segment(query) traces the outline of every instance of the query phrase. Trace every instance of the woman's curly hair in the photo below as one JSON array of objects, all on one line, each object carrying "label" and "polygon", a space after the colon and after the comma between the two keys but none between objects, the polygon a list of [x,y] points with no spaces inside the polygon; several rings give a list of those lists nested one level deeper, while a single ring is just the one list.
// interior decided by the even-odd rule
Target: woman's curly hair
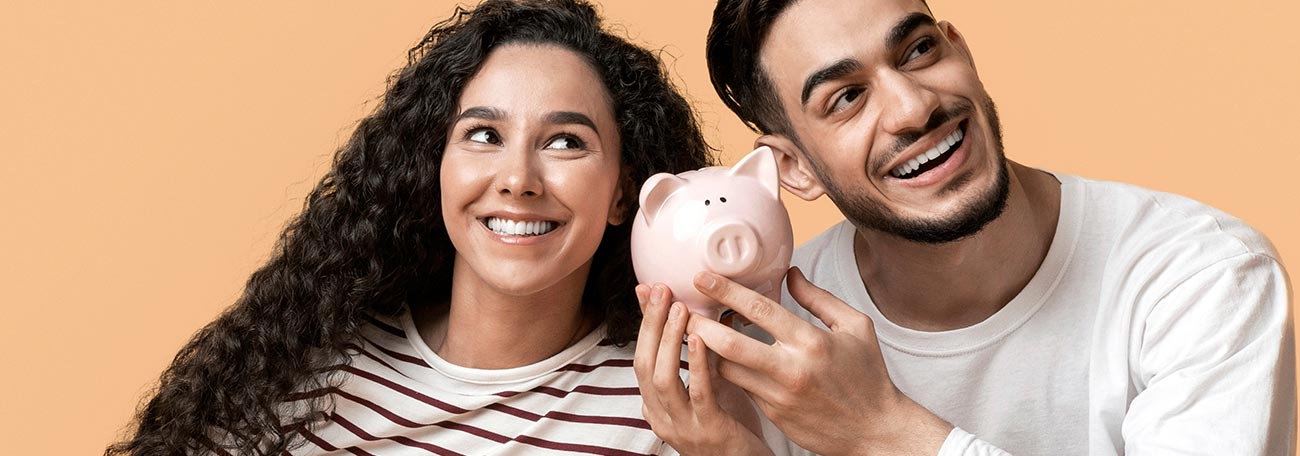
[{"label": "woman's curly hair", "polygon": [[[473,9],[458,8],[452,17],[436,25],[409,53],[409,63],[389,79],[388,88],[375,112],[361,121],[347,143],[336,154],[331,168],[307,198],[303,212],[287,225],[268,263],[252,274],[239,301],[192,337],[162,374],[157,389],[139,411],[129,439],[109,446],[104,454],[161,455],[196,453],[278,454],[298,443],[294,430],[313,423],[333,406],[325,396],[303,401],[293,393],[334,386],[339,379],[328,372],[352,352],[348,349],[370,317],[398,314],[405,304],[447,306],[454,251],[441,218],[439,171],[444,146],[463,89],[493,50],[506,43],[553,44],[583,55],[601,77],[612,101],[621,140],[626,187],[622,207],[635,214],[639,184],[656,172],[680,172],[714,164],[714,158],[697,125],[695,113],[674,87],[654,54],[605,31],[594,7],[581,0],[488,0]],[[587,316],[606,325],[606,338],[621,345],[634,339],[640,316],[632,291],[636,283],[629,252],[630,223],[607,227],[588,279],[582,305]]]}]

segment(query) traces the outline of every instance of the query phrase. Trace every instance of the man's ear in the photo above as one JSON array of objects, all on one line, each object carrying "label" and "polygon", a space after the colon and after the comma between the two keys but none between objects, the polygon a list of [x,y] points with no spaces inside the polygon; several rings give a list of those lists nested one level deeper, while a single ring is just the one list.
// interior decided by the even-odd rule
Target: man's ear
[{"label": "man's ear", "polygon": [[964,55],[978,76],[978,73],[973,56],[969,47],[963,36],[950,21],[940,21],[938,26],[943,35],[951,42],[958,51]]},{"label": "man's ear", "polygon": [[755,147],[768,146],[773,152],[776,160],[781,186],[794,195],[806,201],[812,201],[822,196],[825,192],[824,188],[803,151],[790,139],[783,135],[766,134],[756,139]]}]

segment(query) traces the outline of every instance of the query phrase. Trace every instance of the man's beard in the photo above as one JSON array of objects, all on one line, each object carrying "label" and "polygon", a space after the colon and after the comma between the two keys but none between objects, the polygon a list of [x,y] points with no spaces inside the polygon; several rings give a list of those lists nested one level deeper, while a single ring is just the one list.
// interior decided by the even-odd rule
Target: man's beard
[{"label": "man's beard", "polygon": [[[997,160],[997,175],[993,186],[966,202],[952,215],[943,219],[931,220],[901,217],[860,191],[845,191],[835,183],[816,160],[811,160],[814,170],[825,185],[828,195],[850,222],[860,229],[867,228],[919,243],[940,244],[956,241],[975,234],[1000,215],[1005,208],[1009,190],[1009,179],[1003,147],[1000,123],[993,100],[986,97],[984,105],[992,133]],[[937,110],[928,122],[924,131],[900,137],[894,149],[900,151],[953,118],[974,110],[969,102],[949,109]],[[956,191],[971,181],[971,175],[957,176],[942,189],[942,194]]]}]

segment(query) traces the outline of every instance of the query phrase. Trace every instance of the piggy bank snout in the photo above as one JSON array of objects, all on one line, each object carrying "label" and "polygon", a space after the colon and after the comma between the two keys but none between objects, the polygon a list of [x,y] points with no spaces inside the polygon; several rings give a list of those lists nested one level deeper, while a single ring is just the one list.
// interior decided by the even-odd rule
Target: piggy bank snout
[{"label": "piggy bank snout", "polygon": [[712,224],[704,229],[703,238],[705,243],[704,256],[705,264],[711,271],[725,276],[734,277],[747,273],[756,266],[760,259],[762,247],[756,232],[749,224],[739,221],[729,221]]}]

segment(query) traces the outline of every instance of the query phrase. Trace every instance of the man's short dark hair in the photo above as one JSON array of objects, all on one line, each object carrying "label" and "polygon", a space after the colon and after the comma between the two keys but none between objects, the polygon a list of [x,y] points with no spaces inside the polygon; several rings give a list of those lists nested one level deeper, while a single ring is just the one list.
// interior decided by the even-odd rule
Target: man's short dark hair
[{"label": "man's short dark hair", "polygon": [[796,0],[719,0],[714,12],[706,43],[706,56],[711,82],[722,100],[750,129],[760,133],[791,134],[789,120],[782,109],[774,88],[759,63],[759,52],[763,41],[772,24],[779,15]]},{"label": "man's short dark hair", "polygon": [[795,138],[789,120],[782,107],[770,80],[759,64],[760,48],[772,24],[780,14],[797,0],[719,0],[715,9],[706,44],[706,58],[712,84],[721,99],[750,129],[760,133],[779,134]]}]

